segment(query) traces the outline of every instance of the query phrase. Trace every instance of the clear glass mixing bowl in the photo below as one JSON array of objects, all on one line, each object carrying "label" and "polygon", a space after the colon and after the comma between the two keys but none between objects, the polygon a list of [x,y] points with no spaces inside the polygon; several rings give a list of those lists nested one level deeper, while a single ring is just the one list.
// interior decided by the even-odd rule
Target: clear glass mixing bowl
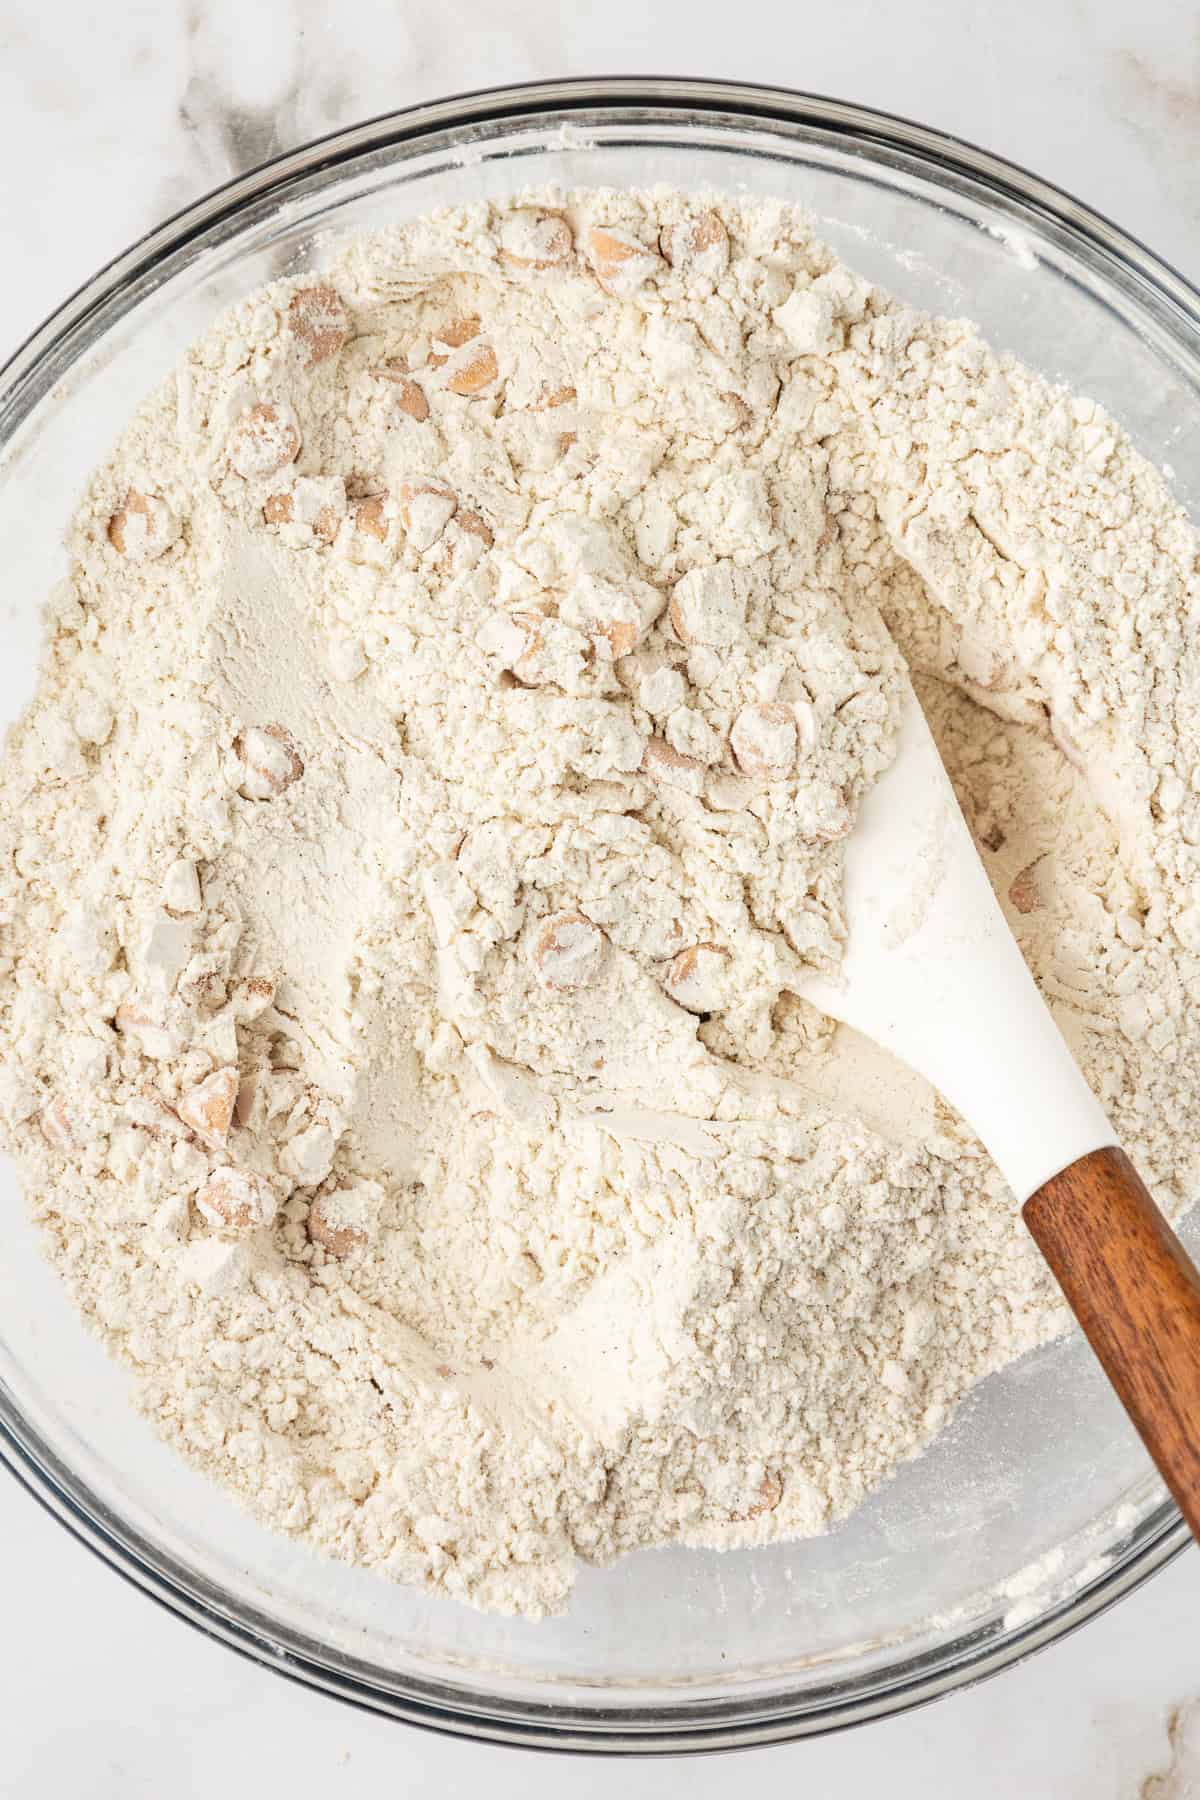
[{"label": "clear glass mixing bowl", "polygon": [[[1186,1532],[1084,1348],[1068,1341],[1028,1358],[979,1388],[944,1437],[850,1520],[819,1541],[725,1554],[673,1551],[640,1553],[609,1570],[583,1570],[569,1616],[538,1625],[495,1619],[321,1560],[261,1529],[162,1445],[128,1405],[128,1381],[89,1338],[42,1259],[9,1168],[0,1168],[0,1455],[30,1490],[116,1569],[195,1625],[278,1671],[387,1714],[468,1735],[525,1744],[627,1752],[729,1747],[832,1729],[910,1706],[1001,1668],[1091,1617],[1178,1552]],[[1179,495],[1200,514],[1200,296],[1144,248],[1073,200],[1007,164],[922,128],[826,100],[719,84],[629,80],[548,85],[467,97],[386,117],[286,156],[188,209],[102,272],[43,326],[0,374],[0,722],[15,715],[35,681],[42,600],[62,571],[61,528],[82,483],[126,416],[220,308],[266,281],[322,257],[322,234],[364,231],[439,205],[501,194],[526,183],[673,185],[788,198],[805,206],[848,262],[921,307],[974,317],[994,342],[1111,408],[1151,459],[1171,464]]]}]

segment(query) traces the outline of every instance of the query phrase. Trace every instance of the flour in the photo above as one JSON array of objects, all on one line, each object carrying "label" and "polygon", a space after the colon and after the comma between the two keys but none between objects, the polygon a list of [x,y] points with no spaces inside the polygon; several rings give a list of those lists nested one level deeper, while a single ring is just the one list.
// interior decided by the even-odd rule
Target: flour
[{"label": "flour", "polygon": [[345,248],[321,276],[268,288],[219,321],[134,421],[79,509],[37,699],[9,741],[0,790],[0,1115],[55,1262],[161,1432],[268,1523],[339,1557],[497,1609],[537,1615],[563,1606],[577,1562],[667,1541],[720,1547],[823,1532],[932,1438],[974,1382],[1065,1327],[1065,1311],[983,1149],[918,1078],[816,1013],[793,992],[806,966],[836,967],[844,939],[840,851],[862,795],[890,761],[903,650],[1013,926],[1069,1038],[1160,1201],[1175,1214],[1195,1191],[1200,953],[1196,538],[1161,481],[1102,413],[989,352],[968,326],[915,315],[839,266],[790,208],[601,192],[441,215]]}]

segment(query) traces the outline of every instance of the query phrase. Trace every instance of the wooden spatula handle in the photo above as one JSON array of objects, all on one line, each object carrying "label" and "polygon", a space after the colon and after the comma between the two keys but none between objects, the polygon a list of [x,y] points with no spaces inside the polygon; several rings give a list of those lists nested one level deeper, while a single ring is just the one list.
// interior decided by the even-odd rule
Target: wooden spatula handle
[{"label": "wooden spatula handle", "polygon": [[1110,1147],[1082,1157],[1035,1192],[1023,1208],[1023,1217],[1112,1384],[1194,1534],[1200,1538],[1200,1276],[1123,1151]]}]

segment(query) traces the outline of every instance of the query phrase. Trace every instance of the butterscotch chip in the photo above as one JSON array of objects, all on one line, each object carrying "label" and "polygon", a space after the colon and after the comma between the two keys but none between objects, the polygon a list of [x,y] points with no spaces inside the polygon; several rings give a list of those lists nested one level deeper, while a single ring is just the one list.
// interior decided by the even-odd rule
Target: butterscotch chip
[{"label": "butterscotch chip", "polygon": [[388,505],[386,495],[374,495],[355,503],[353,517],[356,528],[382,543],[386,543],[389,533]]},{"label": "butterscotch chip", "polygon": [[274,525],[290,524],[293,516],[293,503],[291,494],[284,492],[269,496],[263,506],[263,518],[266,523]]},{"label": "butterscotch chip", "polygon": [[773,1511],[777,1508],[783,1496],[784,1486],[782,1475],[775,1471],[768,1471],[764,1476],[754,1500],[743,1513],[734,1517],[751,1520]]},{"label": "butterscotch chip", "polygon": [[457,511],[456,521],[460,529],[475,537],[487,548],[493,547],[494,535],[491,527],[481,514],[470,509]]},{"label": "butterscotch chip", "polygon": [[223,1166],[213,1172],[196,1197],[196,1207],[208,1224],[222,1234],[242,1236],[269,1226],[277,1214],[277,1199],[270,1185],[256,1174]]},{"label": "butterscotch chip", "polygon": [[58,1096],[42,1110],[39,1121],[42,1135],[52,1147],[63,1152],[68,1152],[79,1147],[79,1136],[76,1122],[64,1099]]},{"label": "butterscotch chip", "polygon": [[581,572],[572,583],[560,608],[564,619],[588,635],[602,660],[613,661],[627,655],[640,644],[663,611],[666,597],[661,589],[639,578],[622,576],[615,578]]},{"label": "butterscotch chip", "polygon": [[637,645],[640,640],[640,630],[637,621],[626,619],[612,619],[595,624],[593,635],[606,645],[611,660],[615,661],[629,654]]},{"label": "butterscotch chip", "polygon": [[307,351],[308,368],[313,367],[337,355],[352,335],[352,326],[349,310],[339,294],[326,284],[304,289],[294,295],[288,306],[288,323],[293,334]]},{"label": "butterscotch chip", "polygon": [[397,384],[397,403],[401,411],[419,423],[427,421],[430,415],[430,409],[427,397],[417,381],[410,377],[403,377]]},{"label": "butterscotch chip", "polygon": [[664,229],[660,240],[663,253],[674,269],[682,273],[696,273],[711,279],[717,279],[727,266],[729,258],[729,238],[724,224],[714,211],[709,210],[692,220],[684,221]]},{"label": "butterscotch chip", "polygon": [[237,1066],[227,1065],[217,1069],[203,1081],[187,1093],[176,1105],[177,1117],[211,1147],[224,1148],[234,1116],[240,1080]]},{"label": "butterscotch chip", "polygon": [[573,233],[568,222],[561,214],[539,210],[522,208],[509,213],[502,222],[500,230],[500,259],[511,267],[543,271],[562,267],[571,260],[574,247]]},{"label": "butterscotch chip", "polygon": [[710,208],[697,219],[691,229],[688,246],[689,253],[695,256],[701,255],[708,250],[723,247],[727,249],[729,241],[727,231],[718,213]]},{"label": "butterscotch chip", "polygon": [[465,315],[457,318],[438,328],[434,334],[433,346],[430,350],[428,360],[435,367],[440,367],[448,361],[451,352],[460,348],[479,335],[482,323],[477,315]]},{"label": "butterscotch chip", "polygon": [[791,707],[776,703],[746,706],[737,715],[731,733],[730,742],[736,762],[743,773],[764,780],[772,781],[785,778],[795,766],[798,743],[797,721]]},{"label": "butterscotch chip", "polygon": [[1009,900],[1018,913],[1026,916],[1041,909],[1045,904],[1040,876],[1040,857],[1019,872],[1009,886]]},{"label": "butterscotch chip", "polygon": [[307,1229],[310,1239],[334,1257],[343,1258],[365,1245],[367,1241],[367,1232],[338,1211],[338,1197],[336,1193],[330,1196],[318,1197],[313,1203],[308,1214]]},{"label": "butterscotch chip", "polygon": [[443,383],[448,390],[462,397],[469,398],[479,394],[497,380],[499,371],[497,357],[491,345],[483,341],[469,345],[448,363]]},{"label": "butterscotch chip", "polygon": [[660,257],[624,228],[609,226],[593,226],[588,232],[586,242],[588,259],[601,285],[613,292],[622,293],[633,292],[660,264]]},{"label": "butterscotch chip", "polygon": [[289,734],[282,725],[272,724],[265,727],[250,727],[236,738],[233,747],[243,772],[238,791],[245,799],[266,800],[276,798],[304,774],[304,764]]},{"label": "butterscotch chip", "polygon": [[676,954],[669,965],[665,985],[672,998],[687,1010],[699,1013],[713,1012],[725,1004],[732,961],[729,951],[710,943],[699,943],[687,947]]},{"label": "butterscotch chip", "polygon": [[595,981],[601,970],[608,941],[602,930],[580,913],[564,913],[544,923],[534,948],[534,961],[543,986],[558,991],[568,991],[583,988]]},{"label": "butterscotch chip", "polygon": [[407,372],[406,366],[398,362],[390,362],[375,369],[374,374],[394,387],[396,403],[401,411],[417,422],[426,422],[430,415],[429,403],[423,387]]},{"label": "butterscotch chip", "polygon": [[268,479],[298,458],[302,444],[299,426],[289,407],[264,401],[253,406],[240,418],[231,431],[227,447],[228,458],[235,471],[246,480]]},{"label": "butterscotch chip", "polygon": [[703,785],[705,765],[696,758],[677,751],[661,738],[653,737],[647,741],[640,767],[645,775],[696,791]]},{"label": "butterscotch chip", "polygon": [[[330,544],[335,540],[345,513],[345,496],[341,483],[325,479],[297,477],[291,488],[270,494],[263,504],[262,515],[265,524],[278,528],[295,525],[306,528],[323,543]],[[336,499],[336,506],[330,496],[331,492]]]},{"label": "butterscotch chip", "polygon": [[169,506],[161,497],[131,490],[126,495],[123,505],[109,518],[107,536],[114,549],[129,561],[136,564],[156,559],[172,546],[179,536],[180,526]]}]

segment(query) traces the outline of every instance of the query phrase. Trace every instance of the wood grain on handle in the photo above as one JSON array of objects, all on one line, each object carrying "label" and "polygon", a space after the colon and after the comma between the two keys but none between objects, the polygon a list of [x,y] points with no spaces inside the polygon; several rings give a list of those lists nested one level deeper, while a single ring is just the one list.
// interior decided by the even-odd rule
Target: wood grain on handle
[{"label": "wood grain on handle", "polygon": [[1083,1157],[1036,1191],[1023,1208],[1023,1217],[1112,1384],[1194,1534],[1200,1538],[1200,1276],[1123,1151],[1111,1147]]}]

